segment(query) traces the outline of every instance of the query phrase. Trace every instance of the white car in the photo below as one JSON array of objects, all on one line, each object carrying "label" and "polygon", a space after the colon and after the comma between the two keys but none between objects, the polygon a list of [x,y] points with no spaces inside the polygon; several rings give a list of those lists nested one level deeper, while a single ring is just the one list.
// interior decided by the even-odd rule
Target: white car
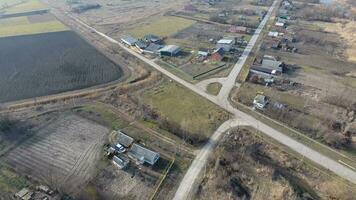
[{"label": "white car", "polygon": [[122,145],[118,143],[117,145],[116,143],[115,149],[116,149],[118,153],[124,153],[126,150],[126,148]]}]

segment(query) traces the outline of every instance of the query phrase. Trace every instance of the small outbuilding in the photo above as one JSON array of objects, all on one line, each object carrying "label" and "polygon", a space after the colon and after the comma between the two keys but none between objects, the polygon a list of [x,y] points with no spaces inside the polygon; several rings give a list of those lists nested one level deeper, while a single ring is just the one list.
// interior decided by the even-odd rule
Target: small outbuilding
[{"label": "small outbuilding", "polygon": [[267,97],[261,94],[258,94],[254,99],[253,103],[254,107],[260,109],[264,109],[268,102],[267,98],[265,98]]},{"label": "small outbuilding", "polygon": [[134,141],[135,140],[131,137],[127,135],[123,132],[122,131],[118,131],[118,143],[127,148],[131,146]]},{"label": "small outbuilding", "polygon": [[114,156],[112,161],[114,165],[118,167],[120,169],[122,169],[126,167],[129,163],[129,158],[124,155],[121,154],[117,156]]},{"label": "small outbuilding", "polygon": [[176,56],[181,50],[179,46],[173,45],[168,45],[159,50],[161,56]]},{"label": "small outbuilding", "polygon": [[209,50],[205,48],[199,48],[198,53],[199,56],[203,57],[207,57],[209,54]]},{"label": "small outbuilding", "polygon": [[141,164],[146,163],[151,164],[149,165],[154,165],[160,157],[159,153],[153,151],[143,147],[137,144],[133,144],[133,145],[128,153],[128,156],[137,161]]},{"label": "small outbuilding", "polygon": [[134,46],[135,44],[138,40],[136,38],[129,36],[125,36],[121,38],[121,42],[126,45],[130,46]]},{"label": "small outbuilding", "polygon": [[224,57],[225,52],[223,48],[220,48],[216,50],[211,54],[210,59],[216,61],[221,61]]},{"label": "small outbuilding", "polygon": [[143,39],[145,42],[152,43],[157,43],[157,44],[162,42],[162,38],[158,36],[151,34],[147,34],[149,35],[145,35]]}]

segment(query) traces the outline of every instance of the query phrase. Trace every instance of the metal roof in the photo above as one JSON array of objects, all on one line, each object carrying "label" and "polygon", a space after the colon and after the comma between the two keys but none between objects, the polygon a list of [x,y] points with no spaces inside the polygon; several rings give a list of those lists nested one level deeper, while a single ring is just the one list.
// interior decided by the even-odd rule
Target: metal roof
[{"label": "metal roof", "polygon": [[131,137],[127,135],[121,131],[118,131],[118,142],[122,145],[126,147],[129,147],[133,142],[135,140]]},{"label": "metal roof", "polygon": [[157,153],[148,149],[145,148],[137,144],[133,144],[129,152],[129,155],[137,159],[142,162],[143,161],[148,163],[152,165],[154,165],[156,161],[157,161],[159,157],[159,153]]},{"label": "metal roof", "polygon": [[176,45],[168,45],[166,46],[161,49],[160,48],[160,52],[165,51],[163,52],[168,52],[172,53],[176,52],[180,50],[180,47]]},{"label": "metal roof", "polygon": [[138,41],[137,39],[131,36],[123,36],[121,39],[122,41],[128,44],[133,45]]},{"label": "metal roof", "polygon": [[225,38],[220,40],[216,43],[221,44],[232,44],[233,43],[233,39]]}]

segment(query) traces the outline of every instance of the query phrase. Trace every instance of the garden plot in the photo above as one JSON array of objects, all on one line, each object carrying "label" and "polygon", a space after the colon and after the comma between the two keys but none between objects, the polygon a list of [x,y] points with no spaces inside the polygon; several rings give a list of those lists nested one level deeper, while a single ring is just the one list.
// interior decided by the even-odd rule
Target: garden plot
[{"label": "garden plot", "polygon": [[45,128],[39,131],[37,135],[28,140],[9,153],[6,159],[9,165],[11,165],[18,173],[32,177],[60,190],[74,195],[79,192],[81,187],[84,187],[86,182],[91,178],[95,170],[95,164],[99,159],[102,146],[106,135],[109,131],[107,128],[72,114],[63,114],[56,122],[52,123]]}]

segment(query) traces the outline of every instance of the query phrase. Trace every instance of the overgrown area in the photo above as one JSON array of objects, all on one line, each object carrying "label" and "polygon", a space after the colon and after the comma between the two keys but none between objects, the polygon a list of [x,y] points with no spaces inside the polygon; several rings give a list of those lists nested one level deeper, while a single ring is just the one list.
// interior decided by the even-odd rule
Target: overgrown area
[{"label": "overgrown area", "polygon": [[341,181],[336,177],[318,169],[289,154],[278,145],[275,145],[268,140],[259,137],[251,130],[243,128],[230,131],[225,137],[211,158],[203,180],[200,185],[196,194],[196,199],[346,199],[352,200],[356,194],[356,187]]}]

